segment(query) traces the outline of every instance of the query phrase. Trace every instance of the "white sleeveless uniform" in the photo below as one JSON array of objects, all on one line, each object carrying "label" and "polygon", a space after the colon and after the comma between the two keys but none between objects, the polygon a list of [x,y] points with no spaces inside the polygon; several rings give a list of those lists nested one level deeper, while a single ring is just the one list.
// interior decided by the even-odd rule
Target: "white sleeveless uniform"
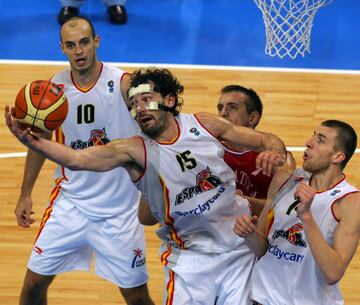
[{"label": "white sleeveless uniform", "polygon": [[150,205],[153,215],[162,224],[157,233],[164,242],[161,251],[161,258],[165,268],[165,292],[164,304],[214,304],[217,299],[217,305],[226,304],[250,304],[248,280],[254,261],[254,256],[244,244],[242,239],[233,232],[233,225],[237,216],[250,212],[247,199],[235,199],[235,177],[233,172],[223,160],[224,146],[204,128],[200,124],[194,115],[179,114],[176,118],[179,130],[177,139],[170,143],[159,143],[145,136],[146,160],[146,171],[137,183]]},{"label": "white sleeveless uniform", "polygon": [[[50,203],[45,214],[29,265],[30,269],[41,274],[53,274],[74,269],[89,270],[93,249],[95,253],[95,271],[101,276],[125,288],[138,286],[146,282],[147,278],[145,263],[145,250],[144,231],[137,218],[137,211],[140,194],[123,168],[119,168],[103,173],[84,171],[73,171],[59,166],[55,173],[55,187],[50,197]],[[65,122],[56,132],[56,140],[75,149],[81,149],[95,145],[104,145],[113,139],[132,137],[138,133],[137,125],[130,115],[120,90],[120,82],[124,71],[103,63],[100,77],[94,86],[85,90],[78,88],[74,83],[69,69],[56,74],[52,81],[63,87],[69,103],[69,111]],[[78,239],[70,241],[70,237]],[[88,246],[84,252],[84,244]]]},{"label": "white sleeveless uniform", "polygon": [[[316,263],[311,251],[300,220],[297,216],[294,209],[290,211],[289,207],[294,201],[294,194],[300,181],[309,182],[311,175],[302,169],[297,169],[274,199],[273,204],[274,219],[268,234],[269,244],[266,254],[255,264],[252,276],[252,295],[254,300],[264,305],[311,305],[315,304],[328,305],[337,305],[344,304],[338,285],[328,285]],[[335,186],[328,190],[316,194],[311,205],[311,211],[315,221],[328,244],[332,245],[334,232],[338,222],[333,216],[332,209],[334,202],[350,193],[359,192],[343,178]]]}]

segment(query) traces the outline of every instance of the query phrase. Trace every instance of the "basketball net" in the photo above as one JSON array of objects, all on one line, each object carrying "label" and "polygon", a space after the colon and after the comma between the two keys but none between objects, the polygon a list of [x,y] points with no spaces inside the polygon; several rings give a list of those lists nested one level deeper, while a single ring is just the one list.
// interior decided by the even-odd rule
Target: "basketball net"
[{"label": "basketball net", "polygon": [[271,56],[277,56],[281,58],[288,56],[294,60],[299,53],[304,57],[306,52],[310,52],[310,43],[311,31],[314,17],[318,9],[329,4],[334,0],[253,0],[262,12],[266,31],[266,42],[265,53]]}]

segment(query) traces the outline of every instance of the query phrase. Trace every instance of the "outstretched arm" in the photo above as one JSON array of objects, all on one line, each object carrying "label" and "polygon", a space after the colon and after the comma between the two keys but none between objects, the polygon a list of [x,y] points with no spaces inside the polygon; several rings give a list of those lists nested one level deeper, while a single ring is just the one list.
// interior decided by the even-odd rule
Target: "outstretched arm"
[{"label": "outstretched arm", "polygon": [[95,146],[82,150],[74,150],[64,145],[41,138],[31,133],[29,129],[21,130],[19,123],[13,118],[15,113],[13,107],[10,114],[9,106],[6,106],[5,111],[6,124],[15,137],[26,146],[40,155],[68,168],[72,170],[87,170],[100,172],[110,170],[116,167],[124,167],[128,171],[131,178],[136,179],[144,167],[144,150],[142,140],[138,138],[115,140],[104,146]]},{"label": "outstretched arm", "polygon": [[241,149],[245,147],[257,151],[262,151],[257,158],[256,163],[257,167],[262,169],[263,174],[270,175],[276,167],[283,165],[286,159],[286,148],[284,143],[276,136],[270,133],[262,133],[250,128],[234,125],[228,121],[214,114],[208,113],[200,113],[196,115],[203,126],[216,137],[220,140],[230,144],[233,147]]}]

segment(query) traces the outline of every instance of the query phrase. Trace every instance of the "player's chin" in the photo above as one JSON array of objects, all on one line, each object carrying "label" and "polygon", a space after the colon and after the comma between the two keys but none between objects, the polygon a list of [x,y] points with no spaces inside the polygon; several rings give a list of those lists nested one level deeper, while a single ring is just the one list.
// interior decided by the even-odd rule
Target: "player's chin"
[{"label": "player's chin", "polygon": [[308,172],[312,172],[313,170],[313,168],[310,163],[305,160],[303,162],[303,166],[302,166],[304,170]]}]

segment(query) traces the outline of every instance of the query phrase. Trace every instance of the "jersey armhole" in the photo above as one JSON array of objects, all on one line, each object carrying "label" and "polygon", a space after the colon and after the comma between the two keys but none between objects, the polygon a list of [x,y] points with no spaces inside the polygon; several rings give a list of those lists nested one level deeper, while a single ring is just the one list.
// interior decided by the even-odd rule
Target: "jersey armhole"
[{"label": "jersey armhole", "polygon": [[347,195],[359,192],[360,191],[353,191],[348,193],[347,193],[340,197],[335,199],[331,204],[331,212],[335,220],[338,222],[341,220],[337,217],[336,216],[334,212],[334,204],[341,199],[347,196]]},{"label": "jersey armhole", "polygon": [[144,167],[143,171],[137,179],[131,181],[134,183],[136,183],[140,181],[140,180],[145,174],[147,167],[147,151],[144,139],[142,137],[138,136],[135,137],[139,138],[142,142],[144,150]]},{"label": "jersey armhole", "polygon": [[221,141],[213,134],[201,123],[197,116],[197,114],[193,114],[194,117],[199,124],[208,134],[219,142],[224,148],[225,151],[226,147],[225,144]]}]

